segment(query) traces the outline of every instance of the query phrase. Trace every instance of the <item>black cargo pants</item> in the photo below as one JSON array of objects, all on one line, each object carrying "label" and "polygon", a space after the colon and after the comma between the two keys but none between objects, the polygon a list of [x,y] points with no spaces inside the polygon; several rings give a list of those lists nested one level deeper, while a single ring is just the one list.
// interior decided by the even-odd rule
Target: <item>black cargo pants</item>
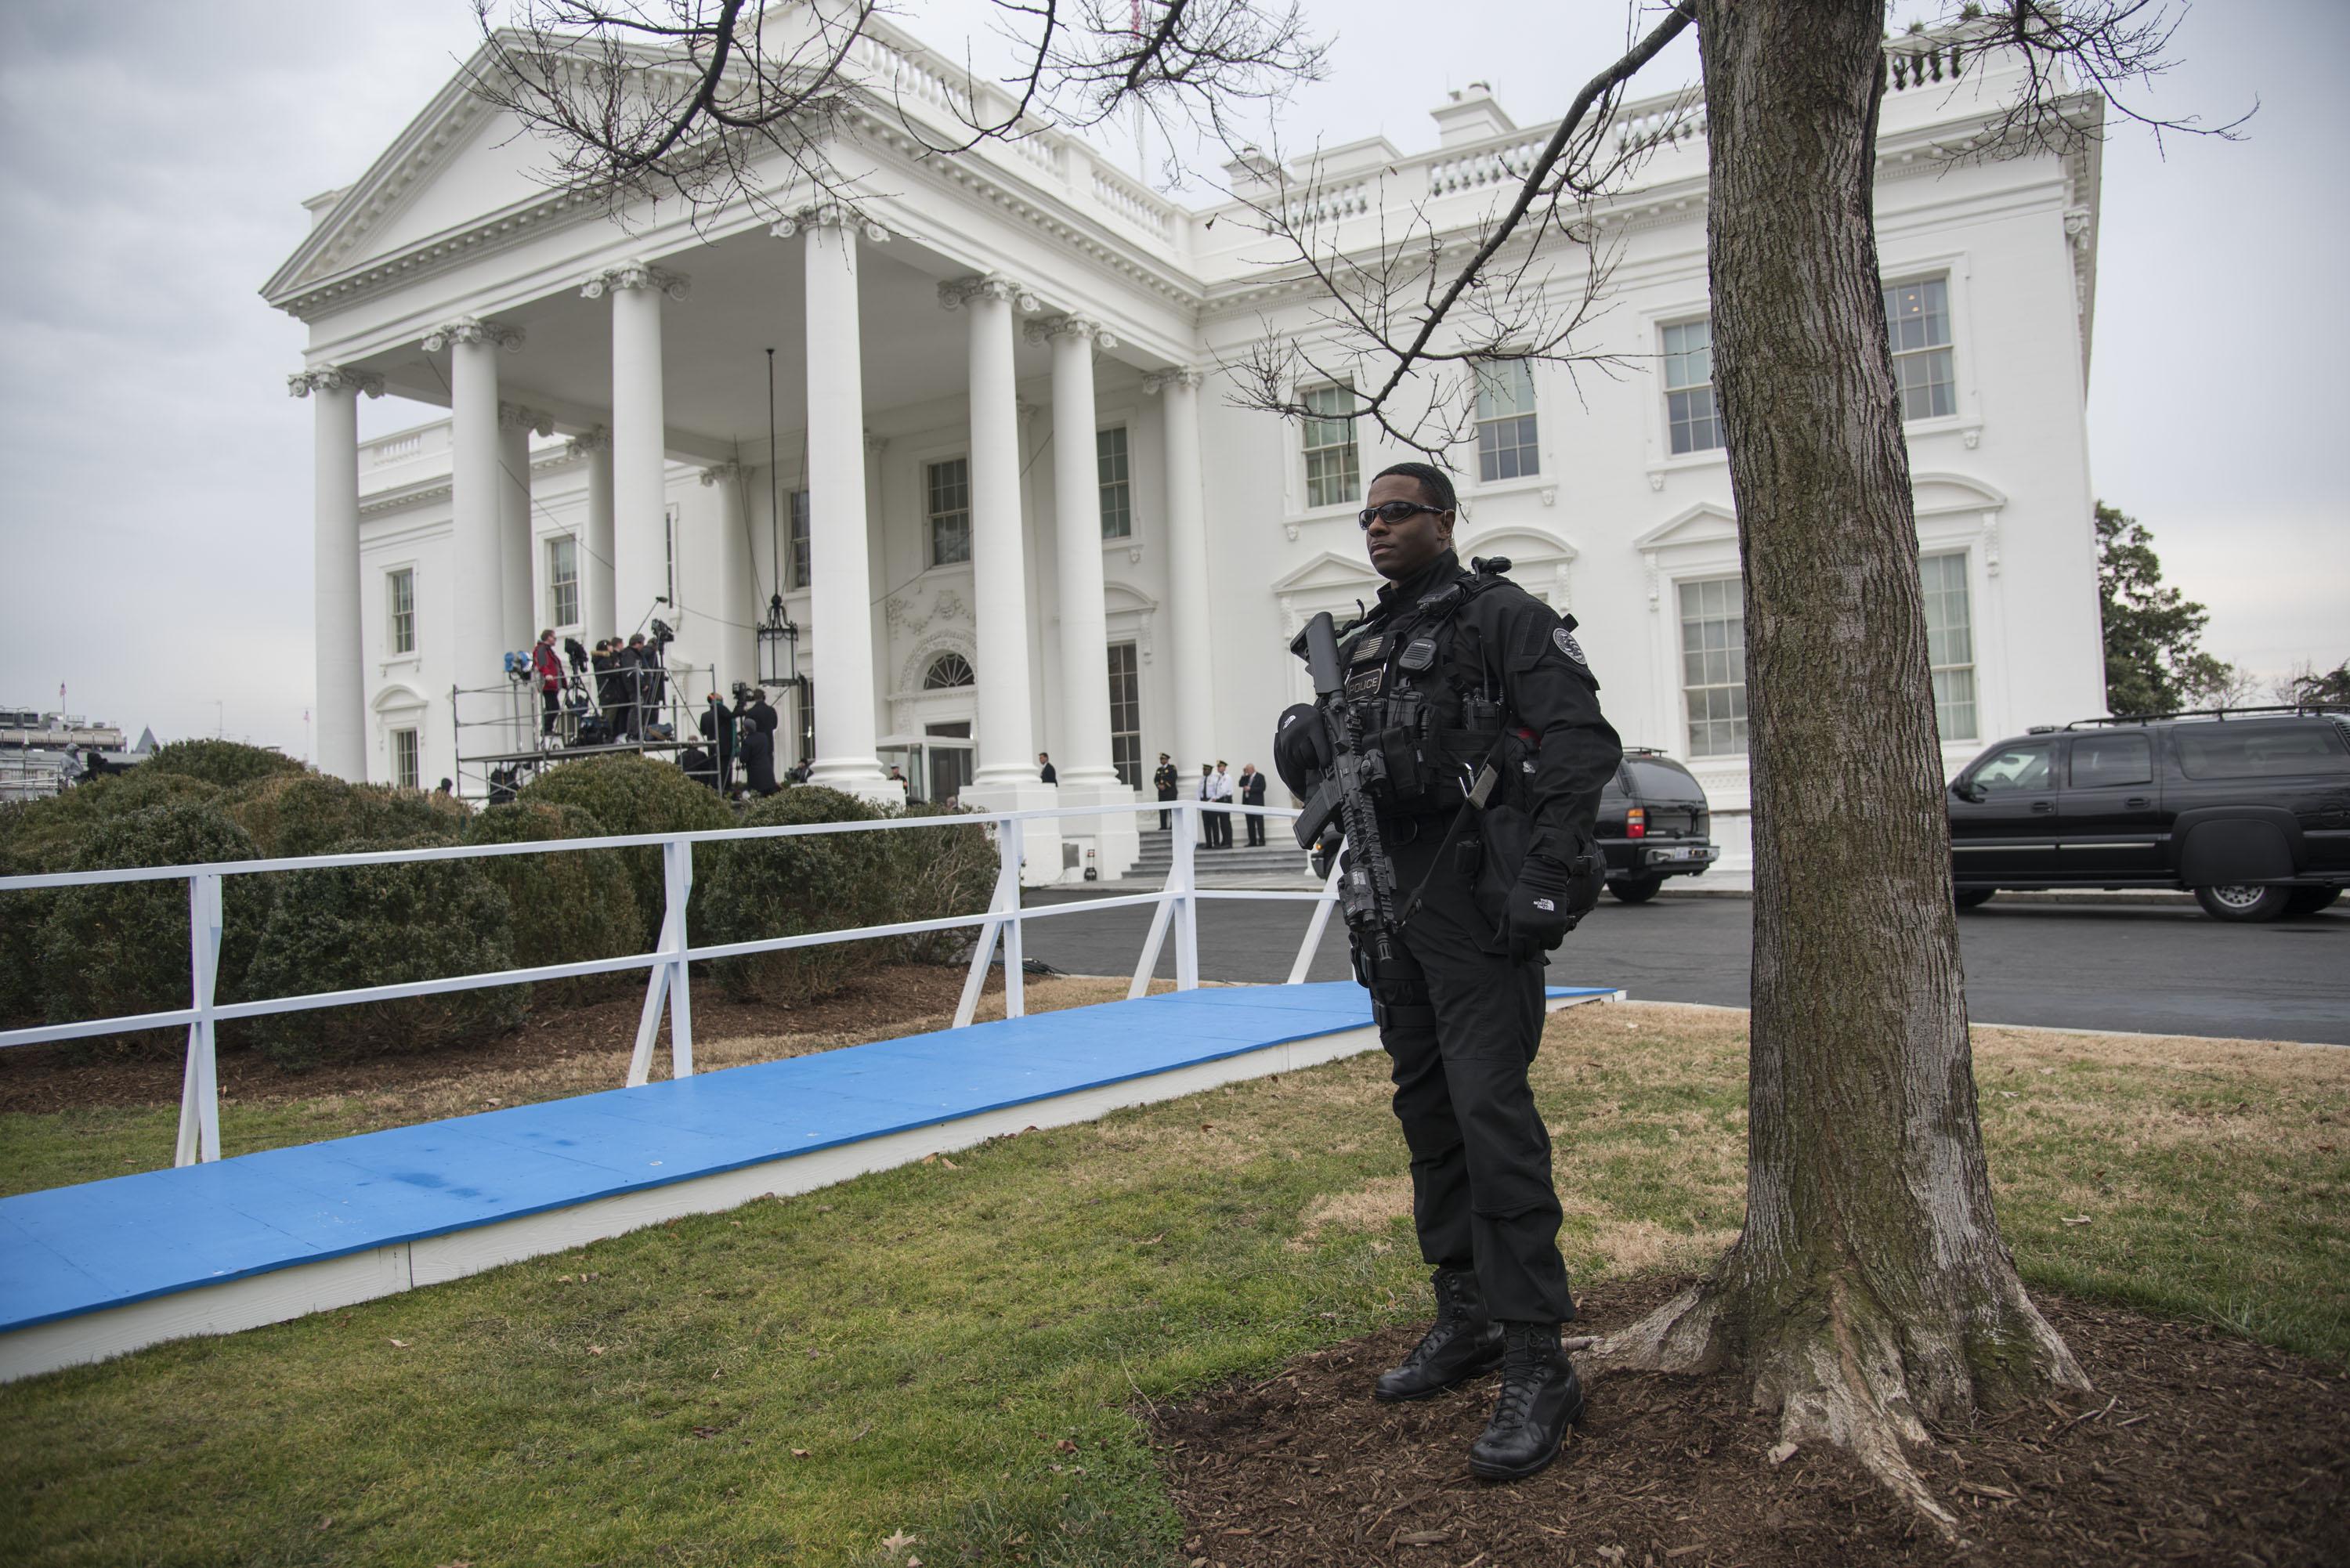
[{"label": "black cargo pants", "polygon": [[1407,898],[1434,864],[1420,904],[1383,963],[1363,940],[1356,943],[1357,975],[1370,991],[1382,1042],[1392,1062],[1393,1106],[1410,1152],[1415,1224],[1423,1257],[1431,1266],[1473,1270],[1493,1319],[1555,1324],[1575,1315],[1556,1238],[1563,1215],[1552,1180],[1550,1142],[1527,1080],[1544,1018],[1541,962],[1517,963],[1492,952],[1496,919],[1481,909],[1456,847],[1435,863],[1444,823],[1440,818],[1409,843],[1389,843],[1400,898]]}]

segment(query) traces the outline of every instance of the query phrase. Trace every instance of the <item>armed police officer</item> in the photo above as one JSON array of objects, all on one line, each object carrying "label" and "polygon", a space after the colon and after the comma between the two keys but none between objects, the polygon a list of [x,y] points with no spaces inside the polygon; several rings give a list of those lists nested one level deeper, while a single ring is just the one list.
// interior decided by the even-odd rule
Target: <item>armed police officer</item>
[{"label": "armed police officer", "polygon": [[1395,1109],[1410,1153],[1415,1226],[1437,1298],[1437,1322],[1402,1364],[1377,1380],[1378,1399],[1421,1399],[1501,1367],[1498,1406],[1470,1455],[1471,1471],[1489,1480],[1518,1480],[1552,1461],[1584,1401],[1558,1326],[1575,1314],[1556,1240],[1562,1211],[1553,1185],[1550,1142],[1527,1080],[1542,1026],[1544,960],[1596,898],[1605,868],[1592,836],[1599,794],[1622,756],[1572,625],[1503,576],[1506,560],[1463,570],[1451,547],[1456,502],[1451,480],[1434,466],[1408,462],[1378,475],[1360,516],[1371,564],[1385,580],[1376,607],[1338,640],[1323,617],[1300,638],[1323,700],[1284,712],[1274,749],[1284,781],[1308,802],[1298,836],[1346,837],[1345,902],[1357,976],[1367,985],[1392,1069]]}]

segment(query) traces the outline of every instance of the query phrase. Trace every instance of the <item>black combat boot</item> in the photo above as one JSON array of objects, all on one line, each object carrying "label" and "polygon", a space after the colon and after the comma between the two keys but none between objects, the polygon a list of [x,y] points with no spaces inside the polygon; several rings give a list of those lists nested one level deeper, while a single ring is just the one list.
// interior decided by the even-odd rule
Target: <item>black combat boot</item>
[{"label": "black combat boot", "polygon": [[1431,1277],[1439,1304],[1436,1323],[1399,1366],[1379,1376],[1374,1397],[1384,1403],[1423,1399],[1488,1372],[1502,1362],[1503,1346],[1501,1327],[1491,1321],[1473,1272],[1442,1267]]},{"label": "black combat boot", "polygon": [[1470,1467],[1476,1477],[1490,1481],[1513,1481],[1531,1476],[1550,1463],[1560,1451],[1566,1428],[1582,1416],[1586,1400],[1570,1359],[1562,1350],[1556,1324],[1512,1323],[1498,1324],[1505,1344],[1501,1390],[1493,1417],[1471,1449]]}]

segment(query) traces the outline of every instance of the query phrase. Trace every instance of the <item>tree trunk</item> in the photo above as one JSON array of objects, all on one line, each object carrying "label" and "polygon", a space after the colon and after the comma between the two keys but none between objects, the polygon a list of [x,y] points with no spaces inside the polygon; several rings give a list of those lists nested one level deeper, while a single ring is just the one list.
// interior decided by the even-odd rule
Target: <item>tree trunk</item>
[{"label": "tree trunk", "polygon": [[1983,1153],[1966,1023],[1909,475],[1887,343],[1872,215],[1882,0],[1700,0],[1699,29],[1709,120],[1713,375],[1725,424],[1742,554],[1755,856],[1748,1210],[1743,1233],[1706,1281],[1592,1354],[1598,1367],[1741,1368],[1762,1407],[1781,1412],[1783,1439],[1844,1445],[1948,1529],[1953,1519],[1929,1497],[1903,1452],[1939,1423],[2052,1385],[2087,1386],[2076,1363],[2026,1296],[1997,1229]]}]

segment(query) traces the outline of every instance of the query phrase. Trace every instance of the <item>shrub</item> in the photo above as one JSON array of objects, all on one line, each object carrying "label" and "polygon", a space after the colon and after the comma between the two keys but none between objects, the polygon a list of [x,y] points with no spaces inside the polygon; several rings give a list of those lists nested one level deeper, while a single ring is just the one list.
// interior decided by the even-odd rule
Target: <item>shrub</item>
[{"label": "shrub", "polygon": [[[735,816],[713,791],[691,780],[677,767],[639,755],[610,755],[562,763],[539,775],[519,792],[520,802],[579,807],[613,836],[707,830],[735,826]],[[640,919],[639,950],[651,947],[657,939],[666,902],[660,850],[647,846],[620,852],[633,885]]]},{"label": "shrub", "polygon": [[304,764],[275,751],[224,740],[190,739],[164,744],[130,774],[167,774],[194,778],[228,790],[267,776],[300,776],[309,771]]},{"label": "shrub", "polygon": [[[456,860],[284,872],[247,978],[247,991],[255,996],[289,996],[515,968],[507,897],[475,861]],[[529,987],[507,986],[254,1019],[250,1038],[270,1058],[288,1067],[463,1044],[516,1026],[526,1011]],[[400,847],[430,847],[454,842],[449,835],[421,835],[398,845],[348,840],[324,847],[327,854]]]},{"label": "shrub", "polygon": [[[890,853],[880,841],[891,835],[862,833],[749,840],[697,847],[697,898],[689,927],[697,944],[748,940],[876,923],[873,910],[888,907],[883,892]],[[852,972],[875,961],[870,943],[841,943],[759,954],[718,962],[719,980],[735,995],[786,1002],[811,1000],[838,989]],[[879,809],[827,787],[801,785],[754,804],[743,826],[877,819]]]},{"label": "shrub", "polygon": [[354,844],[362,848],[388,847],[421,836],[453,835],[462,829],[468,811],[462,804],[423,792],[383,784],[354,784],[328,775],[307,773],[259,778],[234,790],[224,804],[226,809],[268,857],[325,854],[331,844]]},{"label": "shrub", "polygon": [[[950,826],[880,834],[884,862],[878,888],[879,908],[868,917],[871,923],[891,923],[977,913],[986,909],[1001,866],[997,849],[981,826]],[[889,940],[889,945],[899,958],[914,962],[948,963],[971,949],[976,928],[954,928]],[[957,815],[936,805],[913,805],[904,814],[910,818]]]},{"label": "shrub", "polygon": [[[60,891],[41,929],[39,973],[45,1011],[52,1023],[187,1006],[191,984],[188,884],[174,879],[75,888]],[[69,868],[82,870],[231,861],[255,857],[252,840],[211,801],[181,800],[115,815],[101,815],[83,836]],[[224,942],[215,995],[225,1002],[237,994],[252,958],[267,897],[251,877],[234,877],[224,883]],[[177,1038],[177,1032],[148,1032],[135,1038],[143,1045]]]},{"label": "shrub", "polygon": [[[513,913],[512,942],[516,964],[525,967],[628,954],[646,950],[639,940],[644,923],[622,851],[578,851],[567,853],[494,857],[473,863],[505,894]],[[506,844],[602,836],[605,829],[591,815],[577,806],[519,801],[482,810],[465,827],[463,843]],[[545,999],[577,1001],[612,994],[642,982],[642,971],[631,971],[546,983],[537,989]]]}]

